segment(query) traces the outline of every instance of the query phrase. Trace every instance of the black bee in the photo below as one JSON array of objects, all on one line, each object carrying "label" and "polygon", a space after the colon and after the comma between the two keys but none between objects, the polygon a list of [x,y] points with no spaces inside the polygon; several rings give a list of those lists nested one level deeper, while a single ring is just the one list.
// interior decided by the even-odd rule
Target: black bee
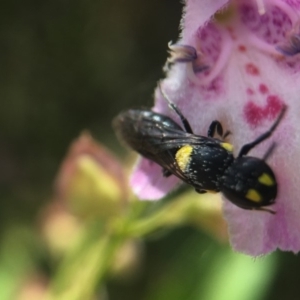
[{"label": "black bee", "polygon": [[[198,193],[213,192],[222,192],[228,200],[243,209],[267,211],[274,214],[276,212],[264,207],[274,204],[277,194],[277,183],[274,173],[266,162],[275,147],[274,142],[263,158],[247,156],[248,152],[262,142],[270,137],[283,118],[288,107],[283,106],[279,115],[270,129],[251,142],[242,147],[237,157],[233,156],[233,146],[223,140],[231,133],[227,131],[224,135],[222,126],[219,121],[213,121],[209,127],[207,137],[194,134],[188,121],[175,104],[168,99],[165,94],[161,91],[168,102],[170,108],[175,111],[181,120],[183,128],[169,117],[146,109],[131,109],[121,113],[114,119],[114,126],[117,133],[124,142],[130,147],[144,157],[162,166],[164,176],[174,175],[194,187]],[[214,138],[216,131],[221,139]]]}]

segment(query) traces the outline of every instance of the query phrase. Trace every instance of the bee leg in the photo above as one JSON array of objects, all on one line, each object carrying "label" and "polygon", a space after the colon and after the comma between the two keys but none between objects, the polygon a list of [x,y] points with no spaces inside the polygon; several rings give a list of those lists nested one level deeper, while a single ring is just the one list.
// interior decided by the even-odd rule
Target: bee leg
[{"label": "bee leg", "polygon": [[208,192],[206,190],[202,190],[197,188],[194,190],[198,193],[203,194]]},{"label": "bee leg", "polygon": [[163,167],[162,172],[164,177],[168,177],[172,175],[172,173],[168,170],[164,168]]},{"label": "bee leg", "polygon": [[272,214],[276,214],[276,211],[274,211],[270,209],[264,207],[260,207],[258,208],[254,208],[251,210],[263,211],[268,212]]},{"label": "bee leg", "polygon": [[271,156],[274,151],[275,147],[276,149],[276,144],[277,143],[273,142],[265,154],[264,153],[263,160],[265,161]]},{"label": "bee leg", "polygon": [[232,135],[231,131],[227,130],[222,137],[223,140],[227,139],[225,138],[228,137],[231,133]]},{"label": "bee leg", "polygon": [[181,112],[177,106],[173,103],[169,104],[169,105],[177,114],[180,118],[186,132],[189,133],[193,134],[193,132],[190,125],[188,121]]},{"label": "bee leg", "polygon": [[161,92],[161,93],[166,101],[168,102],[168,106],[179,116],[184,128],[187,133],[189,133],[193,134],[192,128],[191,127],[188,121],[184,116],[180,110],[175,103],[174,103],[170,100],[166,94],[162,89],[160,84],[159,82],[158,86]]},{"label": "bee leg", "polygon": [[[246,144],[242,147],[238,156],[239,157],[243,156],[248,154],[249,151],[262,142],[270,137],[276,128],[279,124],[283,117],[287,109],[287,106],[283,106],[283,107],[279,115],[273,124],[268,131],[267,131],[261,135],[255,140],[252,142],[248,144]],[[272,146],[271,148],[271,153],[272,151]],[[266,155],[264,156],[268,156],[270,155]]]},{"label": "bee leg", "polygon": [[[219,136],[223,137],[223,128],[220,122],[216,120],[212,122],[209,127],[207,134],[208,137],[213,138],[216,132],[217,132]],[[226,131],[225,136],[225,137],[230,133],[228,133]]]}]

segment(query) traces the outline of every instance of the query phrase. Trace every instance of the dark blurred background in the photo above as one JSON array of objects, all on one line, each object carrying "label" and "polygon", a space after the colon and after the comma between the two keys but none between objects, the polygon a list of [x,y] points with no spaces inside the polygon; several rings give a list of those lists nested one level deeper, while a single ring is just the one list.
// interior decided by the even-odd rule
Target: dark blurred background
[{"label": "dark blurred background", "polygon": [[99,140],[117,151],[122,152],[111,128],[111,119],[120,111],[131,106],[146,105],[151,106],[153,90],[157,80],[162,77],[162,66],[165,62],[168,41],[177,39],[182,4],[175,0],[149,1],[128,0],[124,1],[56,1],[15,0],[2,2],[0,8],[0,56],[1,66],[0,97],[1,101],[0,120],[0,163],[1,167],[0,180],[2,193],[0,214],[2,223],[7,218],[32,218],[38,207],[51,191],[51,183],[66,152],[69,145],[79,134],[82,130],[87,129]]},{"label": "dark blurred background", "polygon": [[[111,120],[119,111],[132,106],[151,106],[153,91],[157,81],[163,77],[162,67],[167,57],[167,42],[177,40],[182,4],[175,0],[98,0],[52,1],[20,0],[3,0],[0,5],[0,99],[1,103],[0,118],[0,225],[1,241],[12,224],[26,224],[30,227],[34,225],[40,208],[51,198],[54,178],[70,144],[85,129],[89,130],[95,138],[114,150],[120,156],[126,152],[119,146],[111,127]],[[237,296],[218,294],[218,298],[205,294],[206,288],[219,282],[215,275],[222,272],[232,274],[232,268],[225,264],[234,253],[226,246],[221,246],[210,237],[193,228],[185,227],[166,234],[164,238],[153,237],[148,240],[145,247],[145,265],[139,279],[124,283],[111,280],[108,286],[110,299],[167,299],[222,299],[299,299],[300,262],[298,257],[287,253],[276,253],[269,256],[268,275],[260,280],[261,269],[249,271],[249,264],[239,265],[238,270],[229,282],[235,290],[240,288],[239,280],[243,279],[245,289]],[[257,283],[247,277],[252,271]],[[253,265],[259,267],[263,260]],[[255,290],[264,291],[255,295]],[[196,261],[200,267],[194,269]]]}]

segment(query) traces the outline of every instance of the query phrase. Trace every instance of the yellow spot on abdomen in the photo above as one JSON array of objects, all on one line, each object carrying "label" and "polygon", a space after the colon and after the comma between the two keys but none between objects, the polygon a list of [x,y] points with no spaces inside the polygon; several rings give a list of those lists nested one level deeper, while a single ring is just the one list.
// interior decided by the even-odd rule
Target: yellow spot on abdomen
[{"label": "yellow spot on abdomen", "polygon": [[177,163],[179,167],[182,171],[185,171],[188,166],[190,162],[191,156],[193,149],[193,147],[189,145],[186,145],[182,147],[176,152],[175,158]]},{"label": "yellow spot on abdomen", "polygon": [[220,145],[225,149],[230,152],[233,152],[233,145],[229,143],[221,143]]},{"label": "yellow spot on abdomen", "polygon": [[262,198],[260,194],[254,189],[249,189],[246,195],[244,196],[248,199],[254,202],[261,202]]},{"label": "yellow spot on abdomen", "polygon": [[269,186],[273,186],[275,183],[271,176],[266,173],[263,173],[258,179],[259,182],[264,185]]}]

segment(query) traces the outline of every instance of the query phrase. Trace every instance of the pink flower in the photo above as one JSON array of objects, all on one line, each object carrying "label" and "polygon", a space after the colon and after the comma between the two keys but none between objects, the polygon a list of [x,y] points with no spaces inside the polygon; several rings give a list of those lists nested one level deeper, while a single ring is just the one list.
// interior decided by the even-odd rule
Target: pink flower
[{"label": "pink flower", "polygon": [[[162,83],[162,88],[171,100],[175,102],[190,122],[194,132],[206,136],[208,127],[213,120],[219,120],[225,129],[232,131],[229,140],[235,147],[235,155],[244,144],[252,141],[271,126],[285,103],[289,108],[287,114],[270,139],[258,146],[250,152],[251,156],[262,157],[275,140],[277,146],[268,163],[274,171],[278,180],[279,188],[276,204],[272,207],[276,215],[258,211],[248,211],[237,207],[225,199],[224,204],[224,214],[229,226],[231,244],[235,250],[255,256],[261,255],[278,249],[296,252],[300,251],[300,151],[300,135],[299,131],[300,109],[300,47],[300,0],[191,0],[187,0],[185,11],[182,23],[183,27],[181,38],[176,45],[170,47],[173,54],[167,64],[167,77]],[[180,183],[176,176],[163,177],[161,167],[141,158],[132,176],[131,183],[136,194],[142,199],[159,199]],[[157,89],[154,110],[178,119],[168,107],[160,92]]]}]

